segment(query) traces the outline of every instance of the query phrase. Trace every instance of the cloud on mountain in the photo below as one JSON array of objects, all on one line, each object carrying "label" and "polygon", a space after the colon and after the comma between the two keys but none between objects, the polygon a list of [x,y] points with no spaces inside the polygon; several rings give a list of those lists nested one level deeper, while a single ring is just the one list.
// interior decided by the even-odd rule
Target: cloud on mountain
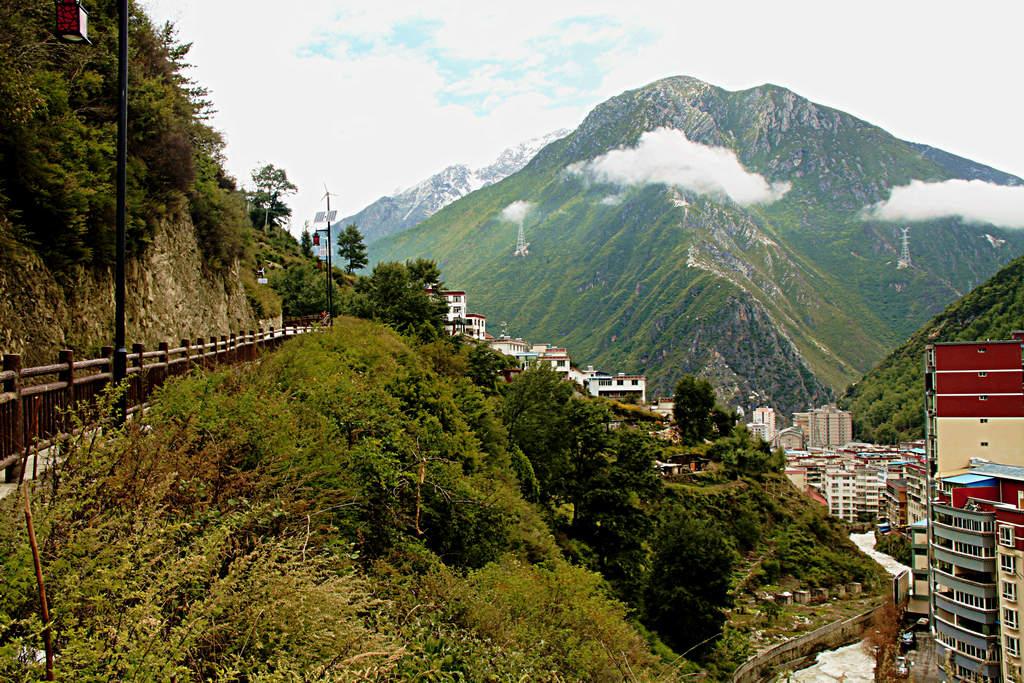
[{"label": "cloud on mountain", "polygon": [[613,150],[590,161],[573,164],[568,169],[570,173],[584,176],[591,180],[632,186],[663,184],[710,196],[726,196],[742,206],[778,201],[791,188],[789,183],[770,183],[760,174],[747,172],[731,149],[710,146],[690,141],[682,131],[668,128],[660,128],[641,135],[636,147]]},{"label": "cloud on mountain", "polygon": [[522,223],[528,213],[535,207],[535,203],[521,200],[517,200],[505,207],[500,214],[502,220],[518,224]]},{"label": "cloud on mountain", "polygon": [[864,209],[864,217],[892,221],[918,221],[957,216],[968,222],[987,223],[1008,228],[1024,228],[1024,187],[1003,186],[976,180],[953,179],[936,183],[913,180],[906,186],[894,187],[889,199]]}]

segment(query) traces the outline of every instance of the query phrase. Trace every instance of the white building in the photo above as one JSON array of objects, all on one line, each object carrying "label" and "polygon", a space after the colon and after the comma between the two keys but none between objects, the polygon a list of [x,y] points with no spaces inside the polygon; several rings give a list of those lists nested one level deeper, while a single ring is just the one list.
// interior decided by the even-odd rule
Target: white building
[{"label": "white building", "polygon": [[482,340],[486,340],[486,317],[479,314],[467,314],[465,317],[465,327],[464,334],[474,339]]},{"label": "white building", "polygon": [[830,514],[849,522],[855,522],[860,514],[869,515],[873,520],[878,517],[885,497],[886,471],[884,467],[866,466],[847,467],[827,468],[822,476],[821,492],[828,504]]},{"label": "white building", "polygon": [[752,423],[757,424],[764,425],[762,438],[766,441],[772,441],[776,432],[776,412],[770,407],[759,407],[753,411],[752,418]]},{"label": "white building", "polygon": [[596,372],[587,380],[586,387],[591,395],[615,399],[632,398],[641,403],[646,403],[646,377],[641,375],[628,375],[621,373],[613,376],[602,372]]},{"label": "white building", "polygon": [[530,349],[530,345],[521,338],[500,337],[490,341],[490,346],[504,355],[516,355],[522,353],[527,353]]}]

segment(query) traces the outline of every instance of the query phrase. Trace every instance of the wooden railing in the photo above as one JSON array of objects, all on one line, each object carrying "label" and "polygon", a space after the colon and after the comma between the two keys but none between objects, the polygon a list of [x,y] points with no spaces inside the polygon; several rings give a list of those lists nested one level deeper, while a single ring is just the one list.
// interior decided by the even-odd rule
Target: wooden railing
[{"label": "wooden railing", "polygon": [[[29,450],[45,448],[74,428],[72,415],[83,415],[96,406],[101,393],[112,381],[113,347],[104,347],[99,358],[75,361],[73,350],[61,350],[58,363],[46,366],[23,368],[20,354],[5,354],[0,372],[0,464],[7,482],[20,481]],[[130,414],[145,405],[154,390],[169,377],[185,374],[195,367],[206,368],[255,360],[259,353],[277,346],[290,337],[312,331],[316,326],[303,320],[304,324],[286,326],[278,331],[273,328],[234,335],[198,339],[193,343],[186,338],[174,349],[167,343],[160,343],[157,349],[148,351],[140,344],[134,344],[128,356],[127,403]]]}]

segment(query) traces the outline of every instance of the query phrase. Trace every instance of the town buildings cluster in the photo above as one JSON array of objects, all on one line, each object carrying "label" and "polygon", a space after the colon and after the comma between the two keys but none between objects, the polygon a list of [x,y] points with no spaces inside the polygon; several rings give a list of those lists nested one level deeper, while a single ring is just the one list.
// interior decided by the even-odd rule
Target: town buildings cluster
[{"label": "town buildings cluster", "polygon": [[506,334],[496,337],[486,332],[486,316],[468,312],[467,293],[458,289],[439,292],[448,305],[444,327],[450,336],[460,335],[487,342],[491,347],[505,355],[515,357],[518,367],[517,372],[536,364],[549,364],[554,371],[585,388],[591,395],[612,399],[647,404],[646,376],[622,373],[612,374],[595,369],[589,365],[583,370],[573,365],[569,352],[566,348],[543,343],[530,343],[520,338],[512,338]]}]

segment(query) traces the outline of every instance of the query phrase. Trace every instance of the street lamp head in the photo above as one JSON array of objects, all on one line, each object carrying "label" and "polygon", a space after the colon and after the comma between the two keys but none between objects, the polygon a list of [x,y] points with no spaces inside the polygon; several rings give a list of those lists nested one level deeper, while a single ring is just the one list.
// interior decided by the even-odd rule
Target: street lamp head
[{"label": "street lamp head", "polygon": [[66,42],[91,44],[87,35],[87,23],[88,13],[81,4],[80,0],[56,0],[56,22],[55,33],[60,40]]}]

